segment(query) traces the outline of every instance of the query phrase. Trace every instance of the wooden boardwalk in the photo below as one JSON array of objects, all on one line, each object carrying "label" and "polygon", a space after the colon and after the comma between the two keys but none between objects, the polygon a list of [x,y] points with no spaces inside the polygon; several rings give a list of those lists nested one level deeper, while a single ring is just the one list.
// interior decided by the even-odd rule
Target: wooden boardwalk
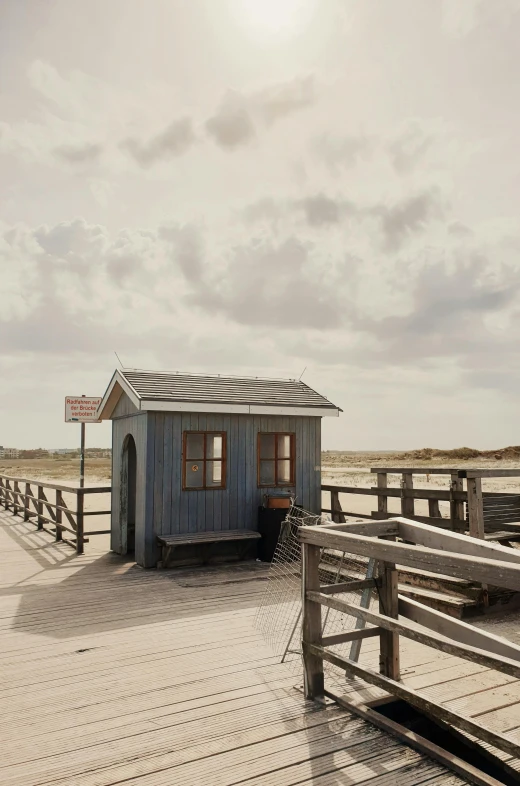
[{"label": "wooden boardwalk", "polygon": [[[323,709],[305,701],[295,686],[298,681],[291,666],[281,664],[253,628],[253,618],[266,574],[265,566],[251,565],[193,570],[147,571],[103,550],[104,543],[91,543],[87,554],[78,557],[66,544],[56,544],[50,535],[0,510],[0,685],[1,783],[5,786],[42,786],[46,784],[101,786],[123,783],[132,786],[231,786],[237,784],[272,786],[369,784],[373,786],[457,785],[467,782],[336,706]],[[404,677],[412,686],[436,691],[460,709],[474,706],[477,692],[479,705],[501,729],[520,727],[520,685],[506,677],[417,646],[405,651]],[[366,658],[376,657],[372,640],[366,642]]]}]

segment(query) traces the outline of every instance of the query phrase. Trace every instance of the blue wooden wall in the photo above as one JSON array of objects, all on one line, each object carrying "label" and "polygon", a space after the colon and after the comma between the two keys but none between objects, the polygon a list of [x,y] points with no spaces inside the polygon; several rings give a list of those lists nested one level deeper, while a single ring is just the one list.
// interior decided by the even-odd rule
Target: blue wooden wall
[{"label": "blue wooden wall", "polygon": [[[136,415],[114,414],[113,457],[112,548],[120,551],[120,542],[114,531],[119,528],[119,481],[123,441],[127,433],[132,433],[136,440],[138,468],[136,543],[136,562],[146,566],[155,565],[154,535],[233,529],[256,529],[258,509],[264,494],[281,489],[257,488],[257,433],[262,432],[295,432],[295,485],[292,489],[297,503],[307,510],[319,512],[321,505],[321,417],[300,417],[174,413],[147,413]],[[197,490],[182,490],[182,437],[184,431],[223,431],[227,433],[227,481],[225,489]],[[127,405],[122,404],[118,412],[128,412]]]}]

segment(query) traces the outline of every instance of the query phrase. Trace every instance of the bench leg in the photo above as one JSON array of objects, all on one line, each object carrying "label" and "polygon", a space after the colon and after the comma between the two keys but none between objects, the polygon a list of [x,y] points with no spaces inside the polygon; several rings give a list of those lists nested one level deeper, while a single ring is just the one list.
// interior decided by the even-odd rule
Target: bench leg
[{"label": "bench leg", "polygon": [[171,553],[173,549],[173,547],[171,546],[163,546],[162,549],[162,566],[163,568],[167,568]]}]

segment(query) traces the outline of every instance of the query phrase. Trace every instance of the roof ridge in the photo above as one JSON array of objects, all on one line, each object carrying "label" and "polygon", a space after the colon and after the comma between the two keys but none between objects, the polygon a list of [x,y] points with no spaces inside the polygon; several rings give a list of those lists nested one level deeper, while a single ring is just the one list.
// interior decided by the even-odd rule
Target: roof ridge
[{"label": "roof ridge", "polygon": [[306,383],[296,378],[274,377],[253,376],[243,375],[221,374],[205,372],[162,371],[157,371],[148,369],[128,368],[123,368],[119,370],[124,374],[127,372],[143,373],[148,374],[168,376],[177,376],[198,377],[216,379],[250,380],[285,382],[289,382],[301,384],[309,387]]}]

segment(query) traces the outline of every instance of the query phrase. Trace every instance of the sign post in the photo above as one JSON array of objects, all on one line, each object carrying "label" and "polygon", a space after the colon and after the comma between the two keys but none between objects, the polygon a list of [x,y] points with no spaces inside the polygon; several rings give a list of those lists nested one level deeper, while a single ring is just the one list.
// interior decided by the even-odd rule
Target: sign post
[{"label": "sign post", "polygon": [[83,421],[81,424],[81,430],[80,453],[80,488],[84,488],[84,476],[85,454],[85,424]]},{"label": "sign post", "polygon": [[85,427],[86,423],[98,423],[102,422],[98,418],[98,409],[102,397],[88,398],[84,395],[79,397],[69,396],[65,397],[65,422],[76,422],[81,424],[80,473],[80,488],[84,488],[85,468]]}]

